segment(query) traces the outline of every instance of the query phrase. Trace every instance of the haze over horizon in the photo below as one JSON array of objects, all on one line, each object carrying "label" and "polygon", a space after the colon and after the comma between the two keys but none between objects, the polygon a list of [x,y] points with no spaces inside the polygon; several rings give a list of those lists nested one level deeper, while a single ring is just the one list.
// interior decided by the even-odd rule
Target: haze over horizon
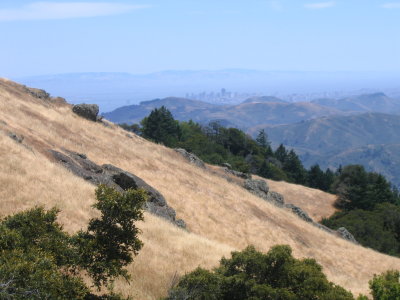
[{"label": "haze over horizon", "polygon": [[346,71],[357,72],[372,71],[390,73],[400,71],[400,39],[398,33],[400,22],[400,2],[371,0],[367,3],[361,0],[337,1],[312,0],[296,1],[285,0],[265,1],[201,1],[121,0],[116,2],[106,1],[18,1],[4,0],[0,5],[0,33],[2,37],[2,46],[0,50],[1,76],[11,78],[37,75],[88,72],[126,72],[134,74],[144,74],[168,70],[209,70],[238,69],[311,71],[324,72]]}]

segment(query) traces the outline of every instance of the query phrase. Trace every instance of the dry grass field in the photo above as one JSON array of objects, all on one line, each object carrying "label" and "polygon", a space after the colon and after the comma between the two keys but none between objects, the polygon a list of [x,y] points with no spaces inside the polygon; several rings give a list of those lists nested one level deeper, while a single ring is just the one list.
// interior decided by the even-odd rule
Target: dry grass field
[{"label": "dry grass field", "polygon": [[[336,210],[334,204],[336,200],[336,196],[319,190],[295,184],[288,183],[283,181],[268,180],[253,174],[252,179],[265,180],[272,191],[274,191],[284,195],[285,203],[290,203],[300,207],[315,221],[320,221],[322,218],[331,216]],[[225,172],[223,168],[218,166],[208,165],[206,167],[219,176],[227,178],[233,183],[243,185],[244,181],[245,180]]]},{"label": "dry grass field", "polygon": [[[313,257],[321,264],[330,280],[347,288],[356,294],[368,292],[368,281],[374,274],[393,268],[400,269],[400,260],[355,245],[324,232],[304,222],[286,210],[280,209],[254,196],[236,184],[230,183],[219,176],[191,165],[171,149],[145,141],[139,137],[128,138],[122,129],[88,121],[72,114],[70,106],[32,97],[20,86],[5,80],[0,80],[0,215],[6,215],[40,204],[49,207],[56,206],[61,209],[60,219],[66,230],[74,231],[86,226],[88,219],[95,213],[90,207],[94,200],[94,186],[73,175],[49,159],[47,150],[64,148],[86,154],[88,158],[99,164],[110,163],[135,174],[160,191],[177,213],[177,217],[184,219],[190,232],[186,232],[163,220],[145,213],[145,221],[140,224],[142,231],[141,238],[146,244],[133,264],[128,267],[134,279],[130,285],[120,280],[115,286],[126,295],[132,295],[134,299],[157,299],[165,294],[175,277],[200,266],[210,268],[216,265],[221,256],[227,256],[233,250],[240,250],[250,244],[255,245],[259,250],[266,251],[275,244],[288,244],[293,248],[295,257]],[[270,182],[271,189],[282,193],[289,202],[295,203],[296,195],[307,195],[310,191],[304,187]],[[314,219],[325,215],[324,207],[313,209],[314,205],[320,203],[314,193],[309,204],[303,197],[301,203],[296,204],[312,212]],[[10,131],[25,138],[21,145],[7,136]],[[321,198],[328,195],[321,192]]]},{"label": "dry grass field", "polygon": [[336,210],[334,207],[334,203],[336,200],[336,196],[332,194],[326,193],[322,191],[294,184],[291,184],[281,181],[266,180],[271,190],[275,191],[284,195],[285,195],[285,202],[293,204],[300,207],[309,214],[312,219],[319,222],[322,218],[331,216]]}]

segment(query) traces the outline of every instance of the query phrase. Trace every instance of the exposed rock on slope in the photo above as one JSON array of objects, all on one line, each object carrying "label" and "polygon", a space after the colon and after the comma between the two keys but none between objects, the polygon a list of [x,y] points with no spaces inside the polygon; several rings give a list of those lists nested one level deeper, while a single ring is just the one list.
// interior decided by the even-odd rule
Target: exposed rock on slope
[{"label": "exposed rock on slope", "polygon": [[73,112],[82,117],[92,121],[97,121],[99,110],[99,106],[96,104],[78,104],[73,106]]},{"label": "exposed rock on slope", "polygon": [[286,204],[285,207],[289,209],[300,218],[305,221],[311,223],[313,223],[313,221],[306,212],[305,212],[299,207],[292,204]]},{"label": "exposed rock on slope", "polygon": [[45,91],[45,90],[33,88],[25,87],[27,92],[33,96],[40,99],[50,99],[50,94]]},{"label": "exposed rock on slope", "polygon": [[278,206],[283,206],[284,202],[284,197],[280,193],[272,191],[269,191],[267,195],[267,201],[274,203]]},{"label": "exposed rock on slope", "polygon": [[261,179],[253,180],[249,179],[244,181],[244,188],[251,192],[253,194],[279,207],[286,208],[288,209],[304,221],[310,223],[319,228],[329,233],[334,234],[344,239],[352,242],[358,244],[354,237],[346,228],[342,227],[336,231],[332,230],[325,226],[314,221],[304,210],[297,206],[289,203],[285,205],[284,197],[280,194],[276,192],[270,191],[267,182]]},{"label": "exposed rock on slope", "polygon": [[350,241],[356,244],[358,244],[358,243],[352,234],[344,227],[340,227],[337,231],[338,235],[345,239]]},{"label": "exposed rock on slope", "polygon": [[175,148],[174,150],[178,153],[180,154],[187,160],[191,163],[201,168],[205,168],[205,163],[199,158],[195,155],[191,153],[190,153],[184,149],[180,148]]},{"label": "exposed rock on slope", "polygon": [[251,192],[253,194],[263,199],[268,201],[269,200],[267,196],[269,191],[269,187],[267,183],[263,180],[256,180],[246,179],[244,183],[244,188]]},{"label": "exposed rock on slope", "polygon": [[107,164],[100,166],[88,159],[86,155],[66,150],[65,151],[68,155],[62,153],[51,149],[50,152],[56,161],[60,162],[63,166],[69,170],[74,174],[96,185],[103,184],[112,187],[121,192],[130,188],[136,189],[141,188],[145,190],[149,196],[149,198],[145,205],[145,207],[149,212],[162,217],[170,221],[180,227],[185,228],[186,226],[184,221],[180,219],[176,219],[176,211],[168,205],[164,197],[155,189],[140,178],[128,172],[109,164]]},{"label": "exposed rock on slope", "polygon": [[227,173],[231,174],[237,177],[245,179],[251,179],[251,174],[240,172],[227,167],[224,167],[224,171]]}]

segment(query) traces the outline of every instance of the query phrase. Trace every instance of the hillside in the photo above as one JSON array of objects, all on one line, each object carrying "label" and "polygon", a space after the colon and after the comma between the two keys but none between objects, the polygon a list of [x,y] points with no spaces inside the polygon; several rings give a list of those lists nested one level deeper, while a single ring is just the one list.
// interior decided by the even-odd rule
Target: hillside
[{"label": "hillside", "polygon": [[276,97],[270,96],[261,96],[259,97],[252,97],[242,102],[243,103],[287,103],[287,101],[281,99]]},{"label": "hillside", "polygon": [[[47,207],[58,206],[62,211],[60,219],[67,231],[75,231],[86,226],[88,220],[95,212],[89,207],[94,201],[94,187],[50,160],[48,150],[52,148],[61,152],[63,148],[85,154],[97,164],[110,163],[135,174],[160,191],[177,213],[177,217],[185,220],[189,233],[157,217],[146,213],[144,222],[140,224],[142,230],[141,239],[146,243],[136,260],[129,268],[133,278],[132,285],[119,281],[116,285],[117,289],[138,299],[156,299],[165,294],[176,276],[191,270],[200,265],[209,268],[216,265],[221,256],[226,256],[234,249],[242,249],[249,244],[254,244],[258,250],[266,251],[274,244],[288,244],[293,247],[295,257],[313,257],[322,265],[329,279],[351,290],[356,294],[368,292],[368,282],[374,274],[393,268],[400,269],[400,259],[384,255],[361,247],[329,234],[301,220],[293,214],[272,205],[251,194],[239,186],[217,175],[189,164],[173,150],[148,142],[137,136],[127,137],[126,132],[116,126],[96,123],[80,118],[71,112],[71,107],[60,100],[38,98],[27,89],[6,80],[0,80],[0,198],[0,211],[3,216],[41,204]],[[306,200],[309,193],[300,186],[287,185]],[[24,138],[20,144],[9,137],[10,132]],[[319,201],[325,201],[324,195],[321,191]]]},{"label": "hillside", "polygon": [[338,116],[309,120],[301,123],[281,126],[270,127],[266,130],[270,139],[275,145],[281,143],[294,149],[300,156],[303,162],[307,167],[318,162],[322,167],[337,167],[341,164],[344,165],[354,163],[362,164],[369,169],[381,173],[394,183],[399,185],[400,172],[396,166],[400,163],[399,149],[400,133],[400,117],[396,115],[392,115],[379,113],[364,113],[364,114],[345,116]]},{"label": "hillside", "polygon": [[245,130],[261,124],[275,125],[280,124],[289,124],[320,117],[333,115],[341,113],[338,110],[307,102],[288,103],[277,98],[269,97],[258,97],[256,98],[251,98],[240,104],[236,105],[215,105],[193,100],[178,98],[168,98],[142,102],[138,105],[125,106],[108,113],[104,113],[105,118],[116,123],[138,123],[149,114],[152,109],[163,105],[169,109],[175,118],[180,121],[185,121],[192,120],[203,124],[207,124],[211,121],[220,120],[222,124],[240,128]]},{"label": "hillside", "polygon": [[312,101],[312,103],[348,112],[370,112],[393,113],[400,113],[400,101],[396,99],[389,97],[383,93],[374,93],[372,94],[366,94],[362,95],[338,99],[317,99]]}]

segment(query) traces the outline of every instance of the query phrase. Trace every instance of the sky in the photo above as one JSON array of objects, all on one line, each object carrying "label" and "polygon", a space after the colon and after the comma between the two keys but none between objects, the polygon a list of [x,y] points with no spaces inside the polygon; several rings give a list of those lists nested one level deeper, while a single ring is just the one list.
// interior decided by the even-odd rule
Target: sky
[{"label": "sky", "polygon": [[141,74],[167,70],[197,70],[246,69],[284,71],[361,71],[400,72],[400,0],[338,0],[334,1],[314,0],[179,0],[53,1],[1,0],[0,5],[0,77],[12,78],[45,74],[55,74],[75,72],[125,72]]}]

